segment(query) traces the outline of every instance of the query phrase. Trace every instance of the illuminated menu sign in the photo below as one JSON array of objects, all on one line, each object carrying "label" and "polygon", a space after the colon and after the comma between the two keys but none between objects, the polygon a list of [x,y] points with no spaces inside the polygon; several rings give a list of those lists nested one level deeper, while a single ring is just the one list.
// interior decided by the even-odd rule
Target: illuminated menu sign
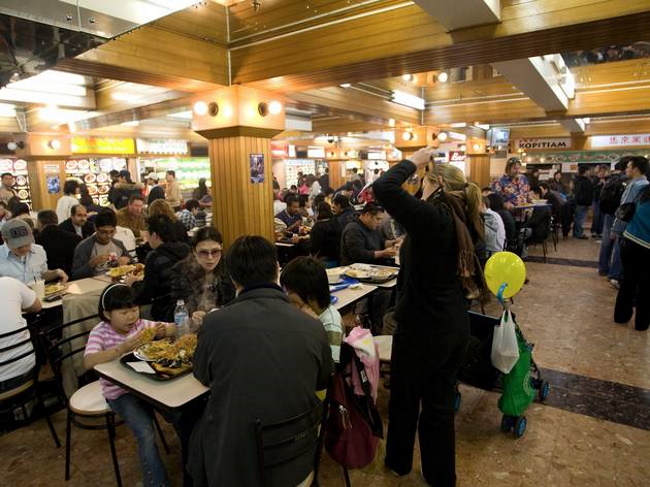
[{"label": "illuminated menu sign", "polygon": [[133,139],[129,138],[116,138],[94,137],[73,137],[71,141],[71,151],[75,154],[135,154],[135,143]]},{"label": "illuminated menu sign", "polygon": [[592,148],[607,147],[620,147],[633,146],[650,145],[650,134],[629,134],[627,135],[592,136],[590,139]]},{"label": "illuminated menu sign", "polygon": [[143,154],[149,153],[152,154],[172,154],[185,155],[189,153],[188,143],[186,140],[168,139],[144,139],[138,138],[136,140],[138,153]]}]

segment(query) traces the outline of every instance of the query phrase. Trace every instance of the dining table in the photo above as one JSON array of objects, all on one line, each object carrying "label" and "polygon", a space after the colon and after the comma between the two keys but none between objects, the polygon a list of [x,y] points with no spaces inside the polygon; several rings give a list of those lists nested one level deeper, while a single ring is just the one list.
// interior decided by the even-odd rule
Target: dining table
[{"label": "dining table", "polygon": [[66,283],[66,288],[62,293],[57,295],[57,299],[50,301],[42,300],[42,308],[45,310],[60,307],[63,305],[63,297],[67,295],[74,295],[78,296],[102,290],[112,282],[112,279],[108,276],[101,275],[97,276],[77,280]]}]

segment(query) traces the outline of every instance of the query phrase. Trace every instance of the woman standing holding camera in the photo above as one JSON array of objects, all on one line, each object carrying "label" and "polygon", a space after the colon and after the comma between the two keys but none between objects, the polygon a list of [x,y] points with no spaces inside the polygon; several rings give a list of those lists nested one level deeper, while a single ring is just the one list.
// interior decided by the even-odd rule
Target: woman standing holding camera
[{"label": "woman standing holding camera", "polygon": [[[462,171],[450,164],[430,164],[431,149],[423,148],[389,170],[373,184],[376,200],[406,229],[407,236],[402,247],[395,318],[398,324],[393,340],[391,368],[391,389],[386,464],[395,474],[406,475],[411,471],[416,430],[419,434],[423,477],[429,484],[439,486],[454,486],[456,482],[455,458],[454,406],[456,377],[469,335],[469,322],[467,314],[467,295],[477,296],[481,292],[480,266],[476,262],[474,243],[483,237],[483,225],[479,215],[481,192],[478,186],[467,182]],[[416,171],[429,166],[424,177],[421,200],[413,196],[401,187]]]}]

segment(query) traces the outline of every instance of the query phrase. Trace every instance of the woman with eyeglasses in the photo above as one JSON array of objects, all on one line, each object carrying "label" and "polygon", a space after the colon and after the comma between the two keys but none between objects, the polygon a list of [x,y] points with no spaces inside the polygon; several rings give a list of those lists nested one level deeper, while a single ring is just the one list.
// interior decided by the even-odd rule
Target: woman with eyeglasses
[{"label": "woman with eyeglasses", "polygon": [[225,263],[222,257],[223,239],[219,231],[212,227],[203,227],[198,230],[191,242],[192,251],[184,260],[176,264],[172,269],[172,298],[175,303],[177,299],[183,299],[192,319],[193,325],[196,328],[201,325],[204,317],[211,310],[225,305],[235,298],[235,288],[225,267]]},{"label": "woman with eyeglasses", "polygon": [[[485,294],[485,288],[474,244],[483,237],[483,224],[479,213],[481,190],[477,185],[467,182],[461,170],[449,164],[429,163],[434,150],[425,147],[390,169],[373,184],[375,198],[405,230],[407,235],[401,249],[401,266],[398,279],[395,318],[398,326],[393,337],[389,418],[385,464],[397,475],[407,475],[412,469],[415,435],[419,432],[422,472],[427,484],[448,487],[456,486],[454,412],[456,376],[469,338],[468,298]],[[423,179],[421,199],[412,195],[401,187],[417,170],[428,167]]]}]

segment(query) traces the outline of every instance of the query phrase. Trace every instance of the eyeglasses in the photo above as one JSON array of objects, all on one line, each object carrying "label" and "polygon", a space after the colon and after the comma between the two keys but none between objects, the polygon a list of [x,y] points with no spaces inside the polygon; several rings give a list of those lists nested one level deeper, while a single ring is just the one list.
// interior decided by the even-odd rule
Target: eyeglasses
[{"label": "eyeglasses", "polygon": [[219,257],[222,253],[222,249],[217,249],[213,250],[201,250],[196,252],[196,253],[198,257],[206,259],[210,257]]},{"label": "eyeglasses", "polygon": [[112,236],[116,234],[116,229],[108,230],[101,230],[97,229],[96,232],[99,235],[108,236]]}]

